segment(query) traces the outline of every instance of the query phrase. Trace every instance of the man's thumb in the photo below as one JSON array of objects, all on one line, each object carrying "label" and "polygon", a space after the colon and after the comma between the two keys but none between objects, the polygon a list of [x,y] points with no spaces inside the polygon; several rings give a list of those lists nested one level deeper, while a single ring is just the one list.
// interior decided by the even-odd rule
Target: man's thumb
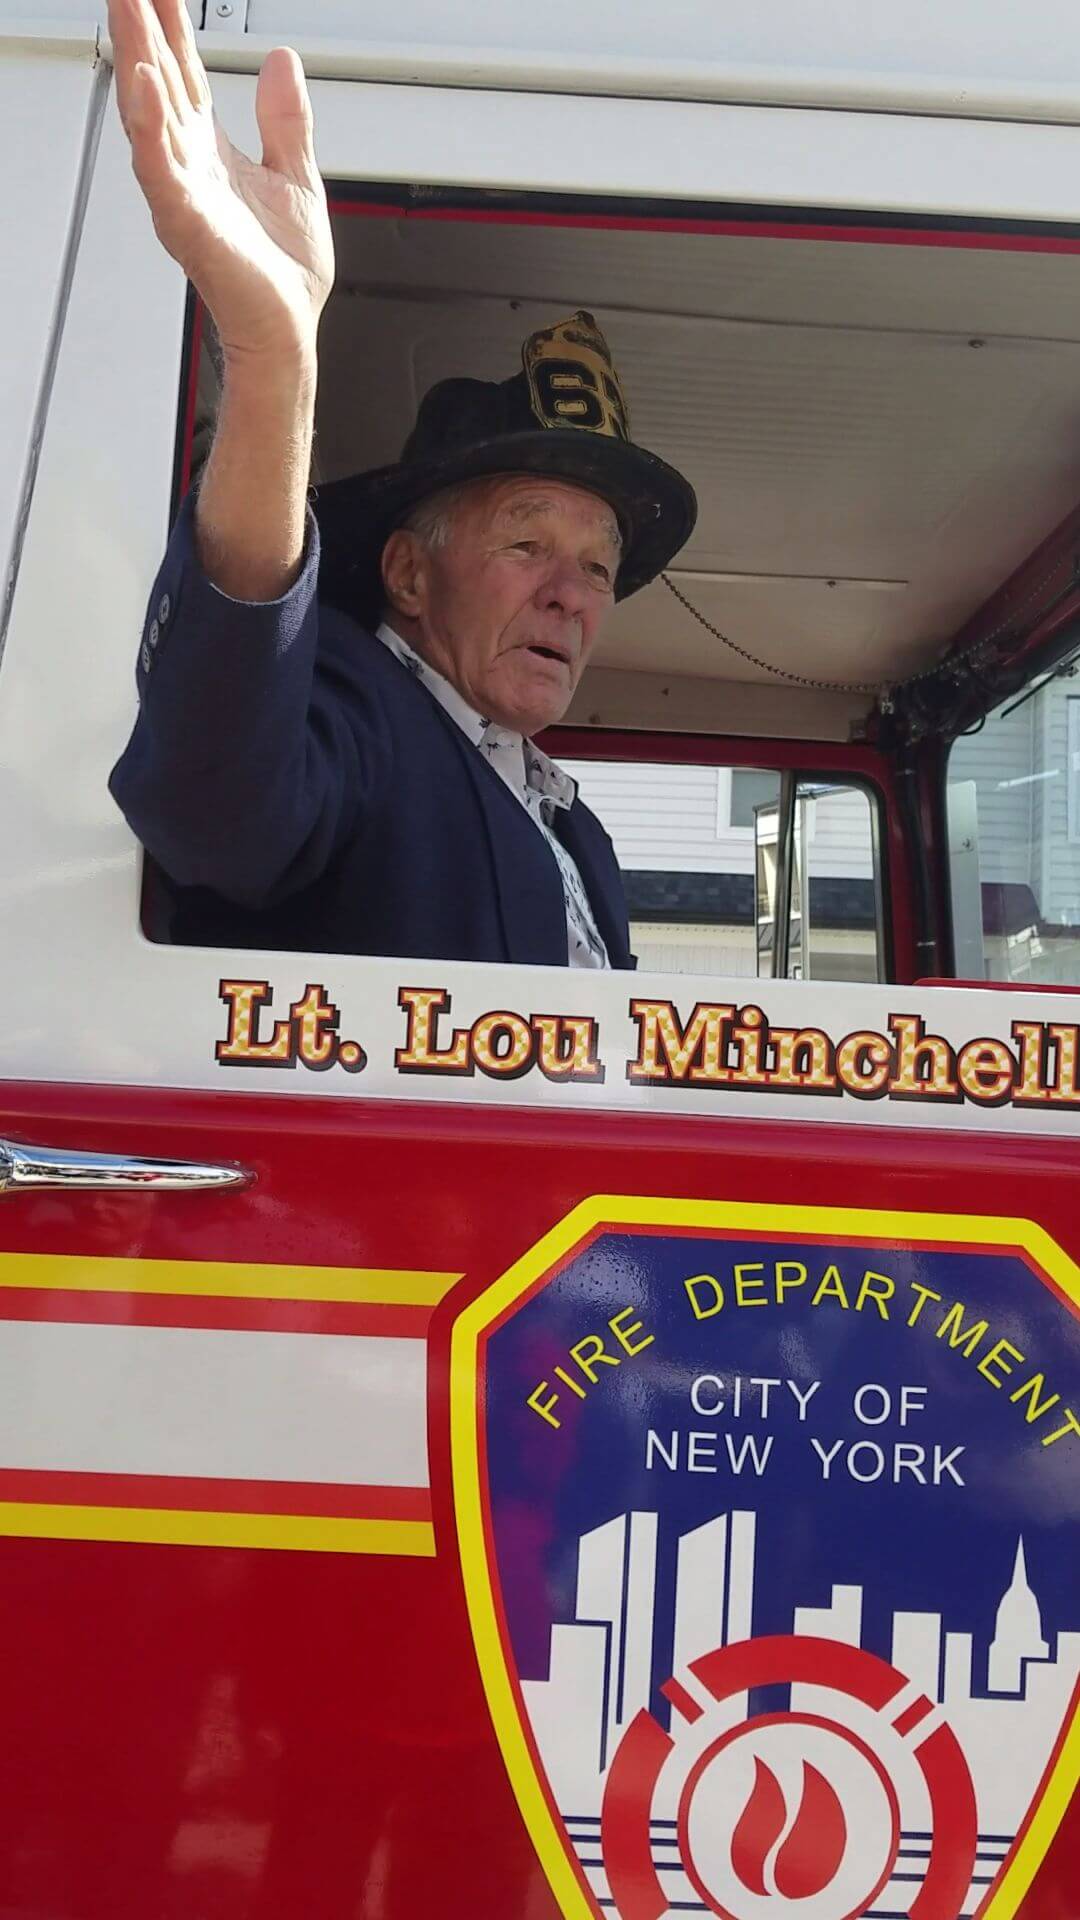
[{"label": "man's thumb", "polygon": [[256,114],[262,142],[262,164],[304,185],[312,184],[315,167],[312,134],[312,113],[300,57],[291,49],[282,47],[273,50],[266,58],[259,74],[256,96]]}]

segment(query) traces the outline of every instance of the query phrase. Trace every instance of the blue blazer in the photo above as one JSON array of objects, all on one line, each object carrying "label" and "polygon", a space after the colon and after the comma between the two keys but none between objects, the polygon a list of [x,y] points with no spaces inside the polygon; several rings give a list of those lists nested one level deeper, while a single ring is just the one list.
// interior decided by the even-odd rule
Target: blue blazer
[{"label": "blue blazer", "polygon": [[[111,776],[110,789],[133,830],[172,884],[171,939],[204,944],[566,966],[567,936],[562,882],[554,855],[521,804],[443,709],[375,636],[317,598],[318,532],[310,518],[305,565],[292,590],[273,603],[234,602],[206,580],[194,548],[191,496],[177,522],[151,596],[136,669],[141,708],[130,740]],[[555,829],[578,865],[613,967],[633,966],[622,883],[611,841],[593,814],[577,799],[569,810],[558,809]]]}]

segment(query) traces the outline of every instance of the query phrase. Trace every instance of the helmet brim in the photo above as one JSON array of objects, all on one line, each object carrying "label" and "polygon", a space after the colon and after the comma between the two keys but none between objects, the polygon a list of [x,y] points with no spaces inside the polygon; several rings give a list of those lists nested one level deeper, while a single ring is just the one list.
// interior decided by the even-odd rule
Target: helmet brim
[{"label": "helmet brim", "polygon": [[472,480],[500,475],[528,474],[565,480],[595,494],[613,508],[624,542],[615,589],[615,600],[624,600],[654,579],[687,541],[696,521],[697,503],[693,488],[675,469],[645,449],[614,437],[571,429],[534,429],[498,435],[487,442],[424,460],[381,467],[319,487],[313,505],[321,540],[320,590],[327,599],[370,622],[381,600],[380,558],[386,539],[412,507],[443,489]]}]

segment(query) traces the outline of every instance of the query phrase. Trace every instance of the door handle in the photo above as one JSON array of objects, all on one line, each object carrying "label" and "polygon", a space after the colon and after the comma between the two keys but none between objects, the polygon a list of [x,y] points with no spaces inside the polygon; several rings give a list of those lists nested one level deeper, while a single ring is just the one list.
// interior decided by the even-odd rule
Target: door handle
[{"label": "door handle", "polygon": [[171,1192],[246,1187],[254,1181],[253,1173],[235,1164],[208,1164],[175,1160],[103,1154],[35,1146],[9,1140],[0,1140],[0,1196],[15,1192],[53,1189],[119,1192],[129,1190]]}]

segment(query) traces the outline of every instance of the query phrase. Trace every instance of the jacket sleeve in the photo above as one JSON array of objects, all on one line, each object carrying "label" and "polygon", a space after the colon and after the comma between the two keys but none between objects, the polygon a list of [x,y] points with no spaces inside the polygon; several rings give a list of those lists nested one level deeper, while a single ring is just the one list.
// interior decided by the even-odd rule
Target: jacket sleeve
[{"label": "jacket sleeve", "polygon": [[388,783],[391,757],[387,722],[376,693],[363,682],[354,623],[317,603],[318,531],[309,513],[304,564],[295,585],[279,600],[262,604],[234,600],[218,590],[204,574],[195,549],[193,497],[184,503],[151,595],[136,665],[140,710],[130,739],[110,778],[110,790],[137,837],[176,883],[208,887],[242,906],[268,906],[318,879]]}]

